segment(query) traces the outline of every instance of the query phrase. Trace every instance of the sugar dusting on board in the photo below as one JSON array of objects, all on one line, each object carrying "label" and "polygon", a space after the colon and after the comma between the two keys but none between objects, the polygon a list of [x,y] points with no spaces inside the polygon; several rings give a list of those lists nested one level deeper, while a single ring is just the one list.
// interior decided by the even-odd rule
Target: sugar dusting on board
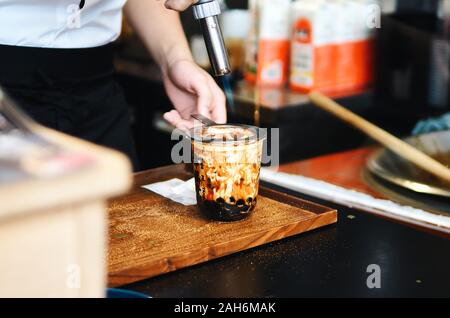
[{"label": "sugar dusting on board", "polygon": [[259,206],[256,207],[255,212],[256,217],[251,216],[243,221],[231,223],[214,222],[204,218],[196,206],[185,206],[174,202],[150,192],[145,192],[145,199],[135,200],[117,199],[109,204],[109,235],[108,266],[110,273],[124,269],[163,259],[169,255],[175,255],[198,250],[206,245],[215,246],[231,241],[239,237],[247,237],[259,231],[269,231],[289,224],[307,222],[316,215],[312,212],[266,197],[260,196]]},{"label": "sugar dusting on board", "polygon": [[284,194],[261,187],[258,205],[252,215],[241,221],[230,223],[215,222],[205,218],[197,206],[184,206],[140,187],[144,184],[159,182],[174,178],[185,180],[192,178],[191,167],[178,165],[153,170],[148,173],[136,175],[134,188],[130,193],[109,202],[108,217],[108,249],[107,260],[110,286],[120,286],[158,275],[265,244],[336,222],[337,217],[335,210],[291,197],[288,201]]}]

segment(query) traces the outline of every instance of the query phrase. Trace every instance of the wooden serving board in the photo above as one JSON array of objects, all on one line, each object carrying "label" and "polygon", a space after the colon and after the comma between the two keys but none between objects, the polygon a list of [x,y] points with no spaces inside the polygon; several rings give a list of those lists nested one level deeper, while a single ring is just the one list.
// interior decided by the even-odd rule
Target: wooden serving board
[{"label": "wooden serving board", "polygon": [[224,223],[205,219],[196,206],[186,207],[142,188],[143,185],[175,178],[186,180],[193,177],[186,165],[174,165],[140,173],[135,176],[135,186],[130,193],[110,202],[109,209],[108,286],[113,287],[123,285],[145,279],[261,245],[337,222],[337,211],[332,209],[266,188],[261,186],[257,207],[249,218],[238,222]]}]

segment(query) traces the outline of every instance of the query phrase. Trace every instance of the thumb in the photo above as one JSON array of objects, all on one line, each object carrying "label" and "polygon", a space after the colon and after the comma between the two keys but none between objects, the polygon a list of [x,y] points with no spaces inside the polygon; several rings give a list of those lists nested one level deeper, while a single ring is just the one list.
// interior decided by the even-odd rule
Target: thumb
[{"label": "thumb", "polygon": [[165,6],[168,10],[169,9],[177,11],[184,11],[193,4],[197,3],[199,1],[197,0],[168,0],[165,2]]}]

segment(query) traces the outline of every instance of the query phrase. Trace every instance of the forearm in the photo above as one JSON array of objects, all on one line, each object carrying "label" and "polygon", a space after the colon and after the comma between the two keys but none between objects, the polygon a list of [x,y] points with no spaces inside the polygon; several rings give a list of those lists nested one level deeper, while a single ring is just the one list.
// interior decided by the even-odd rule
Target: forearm
[{"label": "forearm", "polygon": [[128,0],[125,9],[127,20],[138,34],[155,60],[161,67],[163,71],[167,70],[172,63],[181,60],[192,60],[192,56],[180,20],[178,13],[165,8],[162,1],[150,0]]}]

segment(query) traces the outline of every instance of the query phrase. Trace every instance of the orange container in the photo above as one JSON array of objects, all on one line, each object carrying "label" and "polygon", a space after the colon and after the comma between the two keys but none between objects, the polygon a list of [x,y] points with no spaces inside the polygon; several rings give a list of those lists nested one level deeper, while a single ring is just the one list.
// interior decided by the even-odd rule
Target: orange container
[{"label": "orange container", "polygon": [[336,19],[335,40],[336,44],[336,72],[335,83],[333,86],[333,90],[335,94],[340,94],[354,89],[357,79],[357,75],[360,65],[356,60],[357,44],[356,46],[357,25],[355,17],[357,17],[358,12],[356,2],[352,1],[343,1],[335,0],[331,2],[333,7],[332,9],[335,13]]},{"label": "orange container", "polygon": [[273,86],[281,86],[286,84],[288,77],[288,66],[289,60],[290,40],[265,40],[263,39],[259,41],[258,67],[257,74],[257,81],[260,85]]},{"label": "orange container", "polygon": [[293,20],[292,24],[293,33],[291,47],[291,65],[289,82],[291,89],[306,93],[312,90],[319,90],[337,97],[355,93],[364,89],[373,81],[373,57],[374,47],[373,30],[368,29],[366,22],[366,16],[367,0],[301,0],[293,3],[292,8]]},{"label": "orange container", "polygon": [[246,64],[245,79],[252,83],[256,82],[260,85],[265,86],[282,86],[286,84],[288,79],[289,56],[290,50],[290,17],[291,0],[251,0],[250,5],[251,15],[253,20],[251,30],[247,41]]},{"label": "orange container", "polygon": [[320,1],[300,1],[296,2],[292,5],[293,19],[293,32],[291,48],[291,60],[290,85],[291,89],[305,93],[315,89],[319,89],[326,92],[334,87],[336,82],[336,69],[337,47],[334,41],[333,23],[331,17],[331,8],[327,2],[318,0]]}]

